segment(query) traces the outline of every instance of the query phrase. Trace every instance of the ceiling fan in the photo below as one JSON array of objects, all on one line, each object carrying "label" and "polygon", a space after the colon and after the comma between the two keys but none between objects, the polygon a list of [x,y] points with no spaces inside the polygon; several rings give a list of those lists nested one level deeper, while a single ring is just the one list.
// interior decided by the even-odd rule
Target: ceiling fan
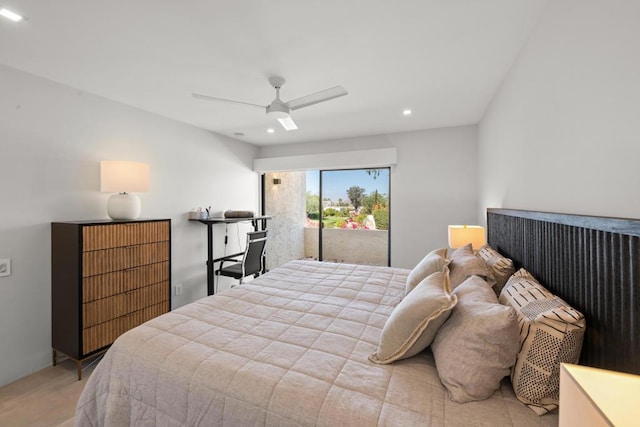
[{"label": "ceiling fan", "polygon": [[276,91],[276,98],[269,104],[265,106],[246,102],[228,99],[193,93],[192,96],[199,99],[229,102],[253,106],[265,109],[267,115],[278,119],[285,130],[296,130],[297,126],[290,116],[291,111],[306,107],[346,95],[349,93],[341,86],[337,86],[291,100],[287,102],[283,102],[280,98],[280,90],[286,81],[283,77],[270,77],[269,82]]}]

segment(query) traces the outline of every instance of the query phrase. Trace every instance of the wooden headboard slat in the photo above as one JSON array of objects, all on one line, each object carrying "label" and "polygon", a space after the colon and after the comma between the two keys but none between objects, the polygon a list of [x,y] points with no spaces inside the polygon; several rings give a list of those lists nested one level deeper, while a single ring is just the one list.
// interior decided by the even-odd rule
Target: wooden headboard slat
[{"label": "wooden headboard slat", "polygon": [[640,220],[611,218],[501,209],[487,209],[488,243],[505,255],[513,259],[517,267],[524,267],[537,277],[544,286],[579,310],[585,315],[587,326],[580,363],[591,366],[631,373],[640,374]]}]

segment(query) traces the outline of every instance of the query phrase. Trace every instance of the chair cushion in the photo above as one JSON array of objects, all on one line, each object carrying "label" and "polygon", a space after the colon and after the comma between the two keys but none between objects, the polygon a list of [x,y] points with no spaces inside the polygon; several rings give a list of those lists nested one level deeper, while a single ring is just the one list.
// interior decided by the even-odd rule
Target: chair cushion
[{"label": "chair cushion", "polygon": [[220,274],[224,276],[232,277],[236,279],[238,279],[242,278],[242,264],[240,263],[236,263],[238,264],[234,264],[227,266],[226,266],[220,270]]}]

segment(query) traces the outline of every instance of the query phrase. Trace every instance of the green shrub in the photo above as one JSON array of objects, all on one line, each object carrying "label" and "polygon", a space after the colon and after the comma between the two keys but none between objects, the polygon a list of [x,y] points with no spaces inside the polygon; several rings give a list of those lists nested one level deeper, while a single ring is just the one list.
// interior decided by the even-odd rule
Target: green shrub
[{"label": "green shrub", "polygon": [[334,208],[333,208],[330,207],[323,210],[323,215],[326,217],[331,217],[336,216],[337,212]]},{"label": "green shrub", "polygon": [[344,222],[338,217],[323,217],[323,228],[338,228],[337,224]]},{"label": "green shrub", "polygon": [[388,230],[389,228],[389,213],[388,209],[379,209],[375,211],[374,211],[373,215],[376,223],[376,228],[379,229],[384,230]]}]

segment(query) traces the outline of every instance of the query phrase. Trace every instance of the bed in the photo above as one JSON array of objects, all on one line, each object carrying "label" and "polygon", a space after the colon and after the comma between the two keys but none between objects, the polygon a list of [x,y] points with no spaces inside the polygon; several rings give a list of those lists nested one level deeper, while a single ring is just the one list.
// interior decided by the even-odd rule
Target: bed
[{"label": "bed", "polygon": [[[518,426],[557,425],[557,411],[540,417],[516,399],[508,378],[502,381],[498,390],[486,400],[461,404],[449,400],[436,370],[432,352],[428,349],[413,357],[383,365],[370,362],[369,357],[376,349],[385,322],[404,297],[406,279],[410,271],[404,269],[302,261],[292,261],[242,286],[202,299],[152,320],[118,338],[90,377],[78,404],[75,425],[279,425],[435,425]],[[521,212],[489,210],[489,243],[507,252],[520,264],[524,258],[516,249],[524,238],[519,231],[530,232],[527,227],[504,225],[510,221],[522,222]],[[621,363],[608,364],[601,358],[585,360],[593,365],[632,371],[635,367]],[[585,339],[585,354],[610,354],[614,351],[593,350],[599,345],[588,334]],[[571,299],[576,292],[568,291],[563,297]],[[591,310],[582,308],[589,320]],[[598,337],[606,329],[599,325]],[[536,245],[527,239],[524,246]]]}]

